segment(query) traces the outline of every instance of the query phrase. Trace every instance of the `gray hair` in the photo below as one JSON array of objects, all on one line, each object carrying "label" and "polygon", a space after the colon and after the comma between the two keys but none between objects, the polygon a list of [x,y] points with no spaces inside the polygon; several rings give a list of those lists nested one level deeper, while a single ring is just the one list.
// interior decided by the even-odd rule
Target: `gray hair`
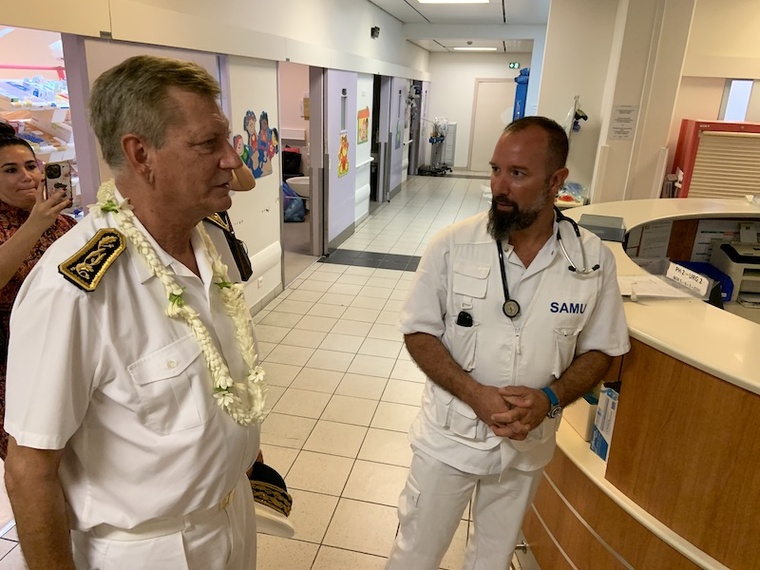
[{"label": "gray hair", "polygon": [[124,165],[124,157],[120,141],[125,134],[133,134],[142,138],[153,147],[161,148],[165,141],[165,134],[168,126],[179,123],[183,118],[172,104],[169,90],[173,87],[215,99],[220,93],[219,83],[203,68],[196,63],[146,55],[140,55],[128,59],[100,75],[94,83],[89,103],[90,122],[100,144],[104,159],[113,170],[120,170]]}]

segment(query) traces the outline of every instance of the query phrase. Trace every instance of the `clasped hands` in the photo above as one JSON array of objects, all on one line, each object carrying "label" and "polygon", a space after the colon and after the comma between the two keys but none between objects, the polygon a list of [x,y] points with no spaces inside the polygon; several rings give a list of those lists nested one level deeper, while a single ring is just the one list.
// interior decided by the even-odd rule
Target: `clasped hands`
[{"label": "clasped hands", "polygon": [[524,440],[530,431],[536,428],[545,418],[550,406],[548,399],[540,390],[523,386],[494,387],[481,385],[478,391],[475,404],[473,408],[479,418],[487,424],[496,435],[516,440]]}]

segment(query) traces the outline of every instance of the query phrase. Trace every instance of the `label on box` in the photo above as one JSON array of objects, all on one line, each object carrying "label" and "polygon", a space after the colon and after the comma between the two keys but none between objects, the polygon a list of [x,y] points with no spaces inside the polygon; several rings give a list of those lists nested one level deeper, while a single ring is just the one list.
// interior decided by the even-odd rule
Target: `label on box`
[{"label": "label on box", "polygon": [[696,272],[677,264],[671,262],[666,273],[666,277],[679,284],[697,293],[697,295],[704,297],[707,293],[710,287],[710,280]]}]

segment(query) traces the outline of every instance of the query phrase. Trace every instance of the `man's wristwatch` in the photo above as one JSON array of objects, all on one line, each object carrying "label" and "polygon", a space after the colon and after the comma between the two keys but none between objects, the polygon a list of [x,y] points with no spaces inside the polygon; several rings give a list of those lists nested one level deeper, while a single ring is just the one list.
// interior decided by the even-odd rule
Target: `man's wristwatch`
[{"label": "man's wristwatch", "polygon": [[550,408],[546,416],[550,418],[555,418],[559,416],[562,411],[562,407],[557,396],[551,388],[547,387],[544,387],[540,389],[548,398],[550,402]]}]

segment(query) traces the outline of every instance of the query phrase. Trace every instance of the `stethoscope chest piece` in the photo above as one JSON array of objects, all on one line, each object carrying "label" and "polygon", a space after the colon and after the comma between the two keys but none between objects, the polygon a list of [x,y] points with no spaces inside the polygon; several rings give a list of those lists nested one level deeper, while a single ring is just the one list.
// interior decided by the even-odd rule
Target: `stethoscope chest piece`
[{"label": "stethoscope chest piece", "polygon": [[503,313],[509,318],[512,319],[519,315],[520,311],[520,305],[516,300],[512,299],[508,299],[503,303],[502,308]]}]

